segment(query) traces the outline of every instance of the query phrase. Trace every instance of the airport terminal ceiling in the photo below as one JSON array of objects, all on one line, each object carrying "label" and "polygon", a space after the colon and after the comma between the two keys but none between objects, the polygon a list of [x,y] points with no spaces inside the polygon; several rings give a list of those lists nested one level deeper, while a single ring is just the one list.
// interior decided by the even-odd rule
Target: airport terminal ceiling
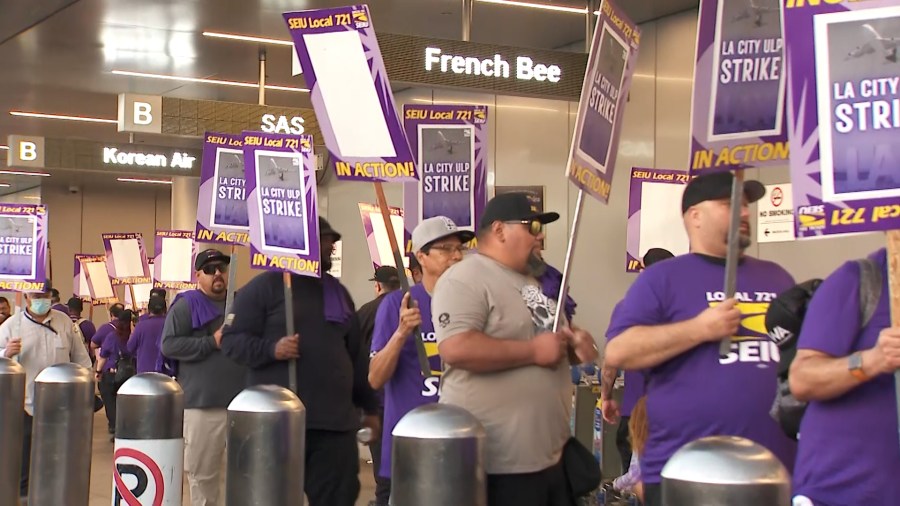
[{"label": "airport terminal ceiling", "polygon": [[[0,145],[11,134],[117,142],[128,142],[127,134],[117,134],[115,124],[78,123],[11,116],[8,111],[30,111],[116,119],[116,94],[124,92],[185,98],[257,103],[256,89],[178,82],[112,74],[114,70],[216,79],[254,83],[258,80],[257,44],[205,37],[203,31],[243,34],[286,40],[289,36],[281,16],[282,12],[350,4],[333,0],[259,0],[237,1],[205,0],[31,0],[0,0],[0,123]],[[544,49],[562,48],[584,39],[584,16],[475,1],[471,41]],[[460,40],[462,0],[377,0],[369,3],[377,31]],[[697,0],[630,0],[620,3],[639,23],[695,7]],[[302,77],[291,77],[289,47],[267,45],[267,84],[303,87]],[[268,91],[267,104],[309,108],[307,93]],[[196,140],[137,135],[134,142],[178,146],[196,145]],[[585,6],[576,0],[555,0],[554,5]]]}]

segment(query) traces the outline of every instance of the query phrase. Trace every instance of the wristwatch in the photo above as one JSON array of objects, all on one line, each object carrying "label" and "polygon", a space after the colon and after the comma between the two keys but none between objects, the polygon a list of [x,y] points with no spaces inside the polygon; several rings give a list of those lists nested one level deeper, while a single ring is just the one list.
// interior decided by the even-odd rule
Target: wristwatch
[{"label": "wristwatch", "polygon": [[860,381],[867,381],[869,378],[863,370],[863,368],[861,352],[857,351],[849,356],[848,368],[851,375],[855,378]]}]

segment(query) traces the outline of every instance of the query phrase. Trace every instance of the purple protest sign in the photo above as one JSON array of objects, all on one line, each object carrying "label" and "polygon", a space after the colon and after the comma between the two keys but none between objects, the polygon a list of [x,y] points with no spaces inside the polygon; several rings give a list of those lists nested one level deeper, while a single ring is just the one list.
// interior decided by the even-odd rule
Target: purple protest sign
[{"label": "purple protest sign", "polygon": [[247,211],[242,140],[240,135],[206,132],[204,139],[197,213],[196,237],[198,241],[221,244],[249,244],[249,220]]},{"label": "purple protest sign", "polygon": [[[118,302],[118,298],[112,286],[107,267],[107,259],[105,255],[75,254],[76,270],[76,279],[79,279],[78,283],[72,286],[78,286],[81,291],[82,289],[81,282],[79,278],[83,277],[88,290],[86,295],[91,301],[92,305],[96,306]],[[78,297],[85,297],[85,293],[79,293]]]},{"label": "purple protest sign", "polygon": [[[193,267],[193,262],[198,252],[197,244],[194,240],[194,232],[177,230],[155,230],[154,249],[156,255],[152,263],[153,277],[153,287],[176,290],[187,290],[196,288],[196,272]],[[243,170],[243,161],[240,166]]]},{"label": "purple protest sign", "polygon": [[[378,205],[366,203],[358,203],[362,223],[373,267],[377,268],[383,265],[396,266],[393,256],[386,227]],[[389,207],[392,225],[399,245],[401,239],[399,235],[403,229],[404,217],[404,210],[398,207]]]},{"label": "purple protest sign", "polygon": [[136,284],[151,283],[151,275],[147,257],[141,233],[109,233],[101,234],[106,254],[108,272],[113,286]]},{"label": "purple protest sign", "polygon": [[445,216],[453,220],[459,228],[474,231],[487,200],[486,184],[487,174],[485,150],[486,142],[487,107],[468,105],[404,105],[404,124],[409,141],[421,173],[421,182],[404,184],[405,238],[409,244],[412,231],[422,220],[436,216]]},{"label": "purple protest sign", "polygon": [[781,14],[778,0],[759,0],[748,2],[720,0],[701,0],[698,29],[692,105],[690,171],[695,174],[707,172],[777,165],[783,165],[788,161],[789,151],[784,123],[784,90],[785,84]]},{"label": "purple protest sign", "polygon": [[410,182],[418,179],[413,156],[404,134],[367,5],[356,5],[344,7],[285,13],[284,18],[289,28],[326,146],[335,161],[336,174],[339,179],[376,182]]},{"label": "purple protest sign", "polygon": [[626,272],[639,272],[642,268],[642,259],[647,250],[654,248],[664,248],[676,255],[688,253],[688,242],[680,209],[681,196],[690,176],[684,171],[641,168],[632,168],[629,195],[629,205],[626,238]]},{"label": "purple protest sign", "polygon": [[321,277],[315,163],[312,147],[312,135],[295,136],[257,132],[243,132],[243,143],[248,212],[250,225],[251,267],[257,269],[292,272],[300,275]]},{"label": "purple protest sign", "polygon": [[46,282],[47,242],[47,211],[45,205],[13,204],[2,203],[0,207],[0,290],[20,292],[34,292],[43,291]]},{"label": "purple protest sign", "polygon": [[608,203],[615,162],[619,133],[632,75],[636,66],[641,30],[618,7],[608,1],[604,0],[600,8],[581,95],[574,134],[567,167],[568,177],[575,185],[604,203]]},{"label": "purple protest sign", "polygon": [[803,5],[787,0],[784,11],[787,62],[789,71],[788,90],[789,132],[791,151],[790,167],[798,237],[883,230],[900,229],[900,151],[895,138],[900,122],[900,81],[895,64],[897,57],[896,36],[900,27],[900,9],[893,0],[876,0],[852,3]]}]

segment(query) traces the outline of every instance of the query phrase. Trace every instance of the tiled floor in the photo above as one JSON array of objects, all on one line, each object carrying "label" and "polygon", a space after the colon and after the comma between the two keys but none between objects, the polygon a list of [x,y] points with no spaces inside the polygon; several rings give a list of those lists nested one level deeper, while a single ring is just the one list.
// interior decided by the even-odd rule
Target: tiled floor
[{"label": "tiled floor", "polygon": [[[107,430],[107,422],[102,410],[95,417],[94,423],[93,446],[91,473],[90,506],[107,506],[111,505],[112,485],[112,459],[114,443],[110,442]],[[358,506],[366,506],[374,496],[374,483],[372,475],[372,466],[365,461],[369,457],[368,450],[362,450],[360,454],[362,459],[360,464],[361,470],[360,474],[361,492],[356,504]],[[183,505],[190,506],[190,501],[186,479],[183,486]],[[224,482],[222,498],[224,502]]]}]

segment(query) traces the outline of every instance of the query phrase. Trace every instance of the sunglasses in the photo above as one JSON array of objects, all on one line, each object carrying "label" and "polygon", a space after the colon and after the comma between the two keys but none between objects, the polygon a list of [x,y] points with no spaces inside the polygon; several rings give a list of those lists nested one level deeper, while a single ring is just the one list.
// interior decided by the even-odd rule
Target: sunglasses
[{"label": "sunglasses", "polygon": [[506,221],[503,223],[514,224],[518,224],[527,225],[531,235],[536,236],[543,232],[543,225],[540,221],[536,220],[514,220],[510,221]]},{"label": "sunglasses", "polygon": [[228,272],[228,265],[221,263],[211,263],[205,265],[201,268],[202,272],[207,275],[213,275],[217,272],[224,274]]}]

